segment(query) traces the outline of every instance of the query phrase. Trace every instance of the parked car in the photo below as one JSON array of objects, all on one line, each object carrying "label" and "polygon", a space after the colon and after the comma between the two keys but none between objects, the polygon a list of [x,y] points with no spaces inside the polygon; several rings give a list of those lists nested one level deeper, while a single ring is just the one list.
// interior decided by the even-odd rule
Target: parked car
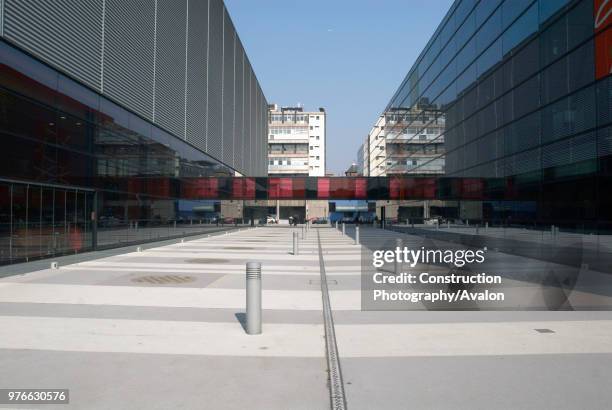
[{"label": "parked car", "polygon": [[278,224],[278,220],[273,216],[272,215],[268,215],[266,219],[266,224]]},{"label": "parked car", "polygon": [[321,217],[319,218],[315,218],[312,220],[312,224],[327,224],[328,222],[326,218]]}]

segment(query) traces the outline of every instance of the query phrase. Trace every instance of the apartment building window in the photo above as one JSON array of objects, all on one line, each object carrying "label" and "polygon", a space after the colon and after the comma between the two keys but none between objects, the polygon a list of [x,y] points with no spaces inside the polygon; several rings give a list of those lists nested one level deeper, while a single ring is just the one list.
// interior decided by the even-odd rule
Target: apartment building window
[{"label": "apartment building window", "polygon": [[310,150],[313,150],[315,148],[312,146],[310,146]]},{"label": "apartment building window", "polygon": [[316,136],[316,140],[319,140],[320,138],[320,136]]},{"label": "apartment building window", "polygon": [[427,136],[423,134],[419,135],[419,140],[427,140]]},{"label": "apartment building window", "polygon": [[316,156],[316,160],[319,160],[321,158],[318,156]]},{"label": "apartment building window", "polygon": [[313,130],[313,126],[310,126],[309,129],[312,130]]}]

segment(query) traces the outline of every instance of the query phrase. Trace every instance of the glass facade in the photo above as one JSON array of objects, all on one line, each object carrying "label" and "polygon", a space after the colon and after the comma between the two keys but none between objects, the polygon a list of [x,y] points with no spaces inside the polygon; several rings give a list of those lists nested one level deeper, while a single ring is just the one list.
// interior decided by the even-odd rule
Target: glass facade
[{"label": "glass facade", "polygon": [[[190,234],[216,229],[222,205],[217,201],[181,200],[180,185],[185,178],[235,175],[233,170],[188,144],[4,42],[0,41],[0,133],[3,142],[0,157],[0,264],[12,263],[42,257]],[[94,211],[98,222],[92,223]]]},{"label": "glass facade", "polygon": [[[444,131],[437,136],[445,145],[437,159],[445,159],[445,176],[467,178],[496,178],[504,187],[512,187],[517,201],[483,203],[476,219],[499,218],[505,223],[554,224],[570,229],[590,231],[612,229],[612,201],[610,178],[612,167],[612,81],[611,77],[612,19],[601,0],[457,0],[453,5],[389,103],[385,114],[414,111],[421,105],[431,106],[437,115],[424,124],[417,119],[404,118],[405,135],[424,134],[432,124],[444,123]],[[416,164],[426,169],[430,161]]]}]

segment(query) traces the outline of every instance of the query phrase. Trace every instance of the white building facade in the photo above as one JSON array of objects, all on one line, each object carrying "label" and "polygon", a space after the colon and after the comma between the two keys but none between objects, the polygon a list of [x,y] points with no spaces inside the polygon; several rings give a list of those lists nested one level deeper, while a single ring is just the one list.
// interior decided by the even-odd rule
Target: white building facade
[{"label": "white building facade", "polygon": [[313,112],[304,111],[302,107],[280,107],[276,104],[270,104],[268,112],[268,176],[325,176],[326,164],[326,111],[322,108]]}]

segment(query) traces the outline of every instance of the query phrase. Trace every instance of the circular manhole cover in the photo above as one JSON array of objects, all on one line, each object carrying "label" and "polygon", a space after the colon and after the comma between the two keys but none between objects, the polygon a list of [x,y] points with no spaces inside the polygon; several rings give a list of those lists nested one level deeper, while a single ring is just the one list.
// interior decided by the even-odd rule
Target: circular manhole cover
[{"label": "circular manhole cover", "polygon": [[237,246],[235,247],[223,247],[223,249],[234,250],[251,250],[255,248],[250,247],[241,247]]},{"label": "circular manhole cover", "polygon": [[199,258],[197,259],[191,259],[186,261],[189,263],[212,264],[217,264],[229,262],[230,261],[226,259],[214,258]]},{"label": "circular manhole cover", "polygon": [[145,276],[137,277],[132,279],[133,282],[141,283],[156,284],[178,284],[189,283],[195,281],[195,278],[191,276],[181,275],[161,275],[157,276],[153,275]]}]

